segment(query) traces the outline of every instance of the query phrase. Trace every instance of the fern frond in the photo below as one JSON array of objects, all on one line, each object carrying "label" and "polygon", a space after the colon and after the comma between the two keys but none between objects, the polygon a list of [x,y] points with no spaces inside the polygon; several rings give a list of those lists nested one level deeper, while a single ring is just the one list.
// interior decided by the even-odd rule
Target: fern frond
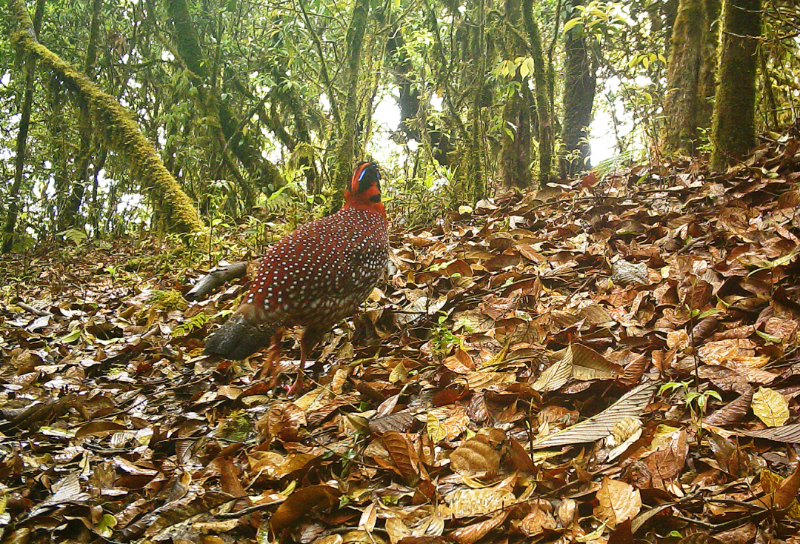
[{"label": "fern frond", "polygon": [[202,312],[197,314],[185,322],[178,325],[172,332],[172,336],[175,337],[185,336],[198,329],[204,326],[210,319],[208,315]]}]

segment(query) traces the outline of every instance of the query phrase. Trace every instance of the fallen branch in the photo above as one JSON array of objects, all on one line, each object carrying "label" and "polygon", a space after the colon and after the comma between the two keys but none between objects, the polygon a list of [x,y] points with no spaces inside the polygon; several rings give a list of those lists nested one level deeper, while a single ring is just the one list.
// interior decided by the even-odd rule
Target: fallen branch
[{"label": "fallen branch", "polygon": [[248,261],[243,261],[216,268],[200,279],[192,289],[186,294],[184,298],[189,301],[200,300],[206,296],[217,287],[226,283],[234,279],[240,278],[246,275],[247,269]]}]

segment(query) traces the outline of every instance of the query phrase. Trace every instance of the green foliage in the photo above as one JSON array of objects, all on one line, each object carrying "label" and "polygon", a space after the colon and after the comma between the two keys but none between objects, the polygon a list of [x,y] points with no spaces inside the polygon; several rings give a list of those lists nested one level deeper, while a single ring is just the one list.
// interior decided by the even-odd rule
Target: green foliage
[{"label": "green foliage", "polygon": [[636,150],[629,150],[613,156],[600,162],[594,167],[594,171],[602,178],[620,168],[636,161],[641,156],[641,152]]},{"label": "green foliage", "polygon": [[690,391],[691,381],[683,381],[681,382],[670,382],[661,386],[659,390],[659,395],[669,391],[681,390],[684,395],[684,402],[687,408],[692,412],[694,420],[698,422],[703,418],[708,404],[708,398],[714,398],[722,403],[722,398],[718,392],[710,389],[703,391]]},{"label": "green foliage", "polygon": [[81,229],[72,228],[57,234],[64,236],[64,239],[71,242],[77,246],[81,246],[88,238],[87,234]]},{"label": "green foliage", "polygon": [[188,305],[186,301],[179,291],[171,290],[167,291],[153,290],[148,298],[148,302],[156,309],[164,311],[168,311],[177,309],[184,310]]},{"label": "green foliage", "polygon": [[467,203],[462,181],[457,178],[454,166],[447,168],[433,168],[427,169],[418,176],[407,180],[395,193],[385,200],[392,203],[392,209],[402,216],[402,220],[411,227],[419,225],[431,224],[442,218],[447,213],[458,209],[458,206]]},{"label": "green foliage", "polygon": [[209,320],[209,316],[202,312],[192,317],[188,320],[180,324],[173,330],[172,335],[176,337],[186,336],[196,330],[202,328]]},{"label": "green foliage", "polygon": [[575,29],[575,31],[600,38],[622,33],[631,23],[621,2],[608,2],[592,0],[585,5],[574,6],[580,15],[566,22],[563,28],[565,34]]},{"label": "green foliage", "polygon": [[247,439],[252,427],[250,419],[246,411],[235,411],[228,415],[228,417],[221,422],[216,432],[220,438],[234,442],[242,442]]},{"label": "green foliage", "polygon": [[447,355],[453,345],[461,345],[462,341],[457,335],[455,335],[447,324],[448,316],[447,312],[440,312],[431,340],[432,352],[439,357],[443,357]]}]

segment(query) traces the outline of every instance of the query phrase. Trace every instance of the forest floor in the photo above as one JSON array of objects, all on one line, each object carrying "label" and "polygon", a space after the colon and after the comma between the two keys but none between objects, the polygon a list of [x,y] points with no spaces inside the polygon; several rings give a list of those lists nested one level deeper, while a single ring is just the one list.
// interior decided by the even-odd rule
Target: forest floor
[{"label": "forest floor", "polygon": [[529,194],[504,193],[422,230],[392,230],[392,274],[371,296],[361,314],[337,327],[315,354],[303,396],[289,397],[286,390],[298,371],[296,335],[288,335],[276,387],[261,353],[238,365],[202,356],[202,344],[213,323],[223,322],[247,286],[244,278],[195,303],[181,297],[205,271],[185,265],[160,242],[123,241],[99,246],[88,241],[8,256],[0,262],[0,521],[4,542],[160,542],[218,544],[280,541],[327,544],[529,542],[800,542],[799,470],[795,449],[800,441],[800,141],[786,136],[765,142],[748,162],[722,175],[709,172],[705,161],[631,167],[602,177],[594,175]]}]

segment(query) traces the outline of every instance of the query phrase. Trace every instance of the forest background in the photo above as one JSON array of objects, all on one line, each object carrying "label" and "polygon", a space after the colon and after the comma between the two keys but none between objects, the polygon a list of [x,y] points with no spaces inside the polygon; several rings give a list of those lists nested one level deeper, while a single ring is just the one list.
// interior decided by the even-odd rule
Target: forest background
[{"label": "forest background", "polygon": [[250,233],[259,228],[264,212],[292,207],[289,224],[337,208],[354,160],[376,155],[390,175],[386,192],[391,215],[411,225],[424,224],[508,186],[523,189],[591,169],[591,120],[613,154],[595,166],[600,175],[633,161],[659,162],[671,156],[715,151],[714,166],[721,169],[744,157],[759,135],[788,126],[796,116],[798,93],[798,11],[794,1],[731,1],[710,0],[606,2],[520,0],[451,2],[438,0],[329,2],[153,1],[13,2],[3,11],[2,28],[0,86],[0,216],[3,221],[3,250],[21,249],[56,236],[101,238],[146,230],[205,235],[213,225],[223,232],[237,220],[247,221]]}]

